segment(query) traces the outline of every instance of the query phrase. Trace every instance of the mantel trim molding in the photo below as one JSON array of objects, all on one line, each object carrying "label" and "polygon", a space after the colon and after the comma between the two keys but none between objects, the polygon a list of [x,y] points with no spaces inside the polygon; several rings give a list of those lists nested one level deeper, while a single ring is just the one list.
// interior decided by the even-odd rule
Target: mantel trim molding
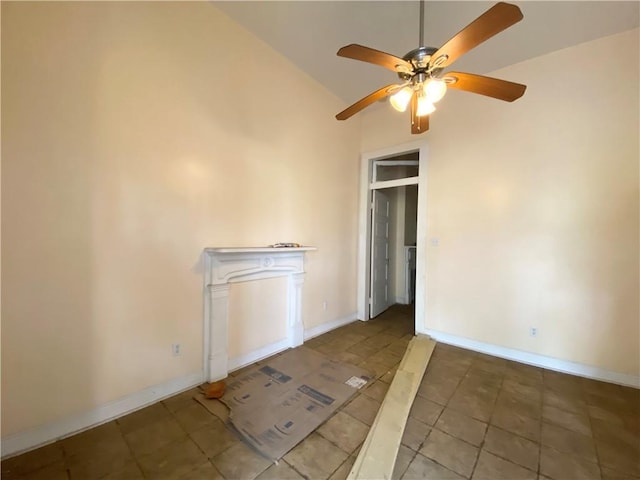
[{"label": "mantel trim molding", "polygon": [[228,326],[229,322],[228,301],[230,284],[248,281],[284,276],[288,276],[287,297],[287,347],[294,347],[303,344],[304,329],[301,314],[302,289],[304,282],[304,252],[316,250],[316,247],[292,247],[288,248],[256,247],[250,248],[205,248],[204,253],[205,272],[204,277],[204,379],[210,382],[226,378],[229,371],[228,342]]}]

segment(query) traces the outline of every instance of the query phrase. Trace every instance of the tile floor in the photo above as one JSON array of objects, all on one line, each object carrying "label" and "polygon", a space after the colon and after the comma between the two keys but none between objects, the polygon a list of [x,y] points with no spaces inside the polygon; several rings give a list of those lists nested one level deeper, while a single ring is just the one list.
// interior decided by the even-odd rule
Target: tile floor
[{"label": "tile floor", "polygon": [[[552,372],[445,345],[437,344],[413,406],[396,463],[394,478],[421,479],[525,480],[640,479],[640,391]],[[376,373],[377,379],[275,465],[249,449],[225,424],[226,412],[220,403],[209,411],[192,398],[199,390],[191,390],[104,425],[25,454],[2,462],[2,479],[85,479],[284,479],[344,479],[349,472],[412,334],[412,311],[397,305],[373,321],[354,323],[308,341],[306,345],[343,362],[358,364]]]}]

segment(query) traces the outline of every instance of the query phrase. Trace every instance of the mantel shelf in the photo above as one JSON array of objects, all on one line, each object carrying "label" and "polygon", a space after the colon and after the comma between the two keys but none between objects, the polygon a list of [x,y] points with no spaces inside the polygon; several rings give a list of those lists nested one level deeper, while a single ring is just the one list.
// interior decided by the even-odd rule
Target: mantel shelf
[{"label": "mantel shelf", "polygon": [[298,247],[226,247],[206,248],[205,251],[212,253],[266,253],[273,254],[291,252],[300,252],[317,250],[317,247],[309,246],[302,246]]}]

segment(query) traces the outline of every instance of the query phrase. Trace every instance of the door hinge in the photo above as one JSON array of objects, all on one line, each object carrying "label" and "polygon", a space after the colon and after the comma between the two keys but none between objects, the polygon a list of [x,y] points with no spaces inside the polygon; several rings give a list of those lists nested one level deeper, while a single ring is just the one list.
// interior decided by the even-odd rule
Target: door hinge
[{"label": "door hinge", "polygon": [[373,302],[373,300],[371,296],[369,299],[369,305],[371,306]]}]

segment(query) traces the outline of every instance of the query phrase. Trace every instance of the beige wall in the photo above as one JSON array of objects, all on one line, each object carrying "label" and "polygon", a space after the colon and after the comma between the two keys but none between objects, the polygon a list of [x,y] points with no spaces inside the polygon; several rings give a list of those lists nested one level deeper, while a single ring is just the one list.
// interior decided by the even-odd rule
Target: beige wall
[{"label": "beige wall", "polygon": [[[22,3],[2,2],[2,264],[2,432],[5,436],[72,415],[132,393],[202,369],[202,249],[207,246],[261,246],[283,240],[318,246],[318,251],[307,255],[303,318],[306,328],[355,314],[359,119],[336,123],[333,115],[345,107],[341,101],[207,3],[82,2]],[[182,357],[171,356],[171,343],[182,343]]]},{"label": "beige wall", "polygon": [[[638,29],[555,52],[494,72],[494,76],[528,84],[524,97],[512,104],[462,92],[450,91],[431,118],[431,130],[425,135],[429,145],[427,221],[429,238],[440,238],[440,247],[427,246],[426,328],[489,343],[633,375],[640,375],[639,286],[639,98]],[[363,150],[370,151],[417,139],[409,135],[409,118],[380,107],[363,114]],[[538,338],[528,336],[530,325],[538,328]]]}]

